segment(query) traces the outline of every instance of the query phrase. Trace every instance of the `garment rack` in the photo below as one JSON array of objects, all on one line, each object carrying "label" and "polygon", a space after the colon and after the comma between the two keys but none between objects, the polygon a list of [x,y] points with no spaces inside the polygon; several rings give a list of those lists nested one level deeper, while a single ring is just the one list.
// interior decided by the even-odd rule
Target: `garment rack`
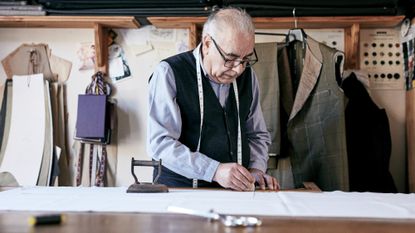
[{"label": "garment rack", "polygon": [[279,36],[285,36],[286,38],[287,34],[283,33],[276,33],[262,32],[255,32],[256,35],[264,35]]}]

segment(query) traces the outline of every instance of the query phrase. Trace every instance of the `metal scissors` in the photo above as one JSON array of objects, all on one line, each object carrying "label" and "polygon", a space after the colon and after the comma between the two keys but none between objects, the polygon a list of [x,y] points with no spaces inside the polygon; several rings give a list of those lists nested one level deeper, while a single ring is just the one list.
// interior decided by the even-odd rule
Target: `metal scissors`
[{"label": "metal scissors", "polygon": [[167,210],[170,212],[177,213],[186,214],[203,217],[212,220],[218,220],[222,222],[225,226],[230,227],[241,227],[239,226],[248,227],[254,227],[262,225],[262,221],[256,217],[238,216],[219,214],[213,211],[213,210],[209,212],[206,212],[195,210],[179,207],[173,206],[169,206]]}]

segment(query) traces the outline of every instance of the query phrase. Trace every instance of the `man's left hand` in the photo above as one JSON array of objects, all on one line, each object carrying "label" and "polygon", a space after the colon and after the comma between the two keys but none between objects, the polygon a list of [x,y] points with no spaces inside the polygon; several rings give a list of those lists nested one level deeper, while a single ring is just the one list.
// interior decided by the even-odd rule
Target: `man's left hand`
[{"label": "man's left hand", "polygon": [[279,190],[280,188],[280,186],[276,178],[269,175],[260,170],[255,168],[253,168],[249,169],[249,170],[251,174],[255,179],[255,180],[259,185],[262,190],[266,190],[266,185],[269,189],[270,190]]}]

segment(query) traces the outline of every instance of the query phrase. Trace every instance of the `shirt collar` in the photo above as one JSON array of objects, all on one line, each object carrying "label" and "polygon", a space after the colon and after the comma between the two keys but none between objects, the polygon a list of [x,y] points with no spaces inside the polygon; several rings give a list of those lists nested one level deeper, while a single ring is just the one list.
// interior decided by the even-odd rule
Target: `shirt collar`
[{"label": "shirt collar", "polygon": [[202,46],[201,42],[193,51],[193,53],[194,57],[198,56],[199,58],[200,64],[201,62],[200,66],[201,64],[202,71],[204,74],[206,78],[207,76],[210,80],[209,76],[206,71],[203,64],[202,59],[201,51],[202,47]]}]

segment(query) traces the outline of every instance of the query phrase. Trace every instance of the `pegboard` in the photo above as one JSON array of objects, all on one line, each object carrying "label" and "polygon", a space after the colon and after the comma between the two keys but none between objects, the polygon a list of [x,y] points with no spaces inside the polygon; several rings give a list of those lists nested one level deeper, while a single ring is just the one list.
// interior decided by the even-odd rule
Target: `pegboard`
[{"label": "pegboard", "polygon": [[369,80],[371,89],[384,89],[405,90],[405,81],[403,73],[403,58],[400,40],[399,30],[395,29],[361,29],[360,34],[360,68],[368,73]]}]

